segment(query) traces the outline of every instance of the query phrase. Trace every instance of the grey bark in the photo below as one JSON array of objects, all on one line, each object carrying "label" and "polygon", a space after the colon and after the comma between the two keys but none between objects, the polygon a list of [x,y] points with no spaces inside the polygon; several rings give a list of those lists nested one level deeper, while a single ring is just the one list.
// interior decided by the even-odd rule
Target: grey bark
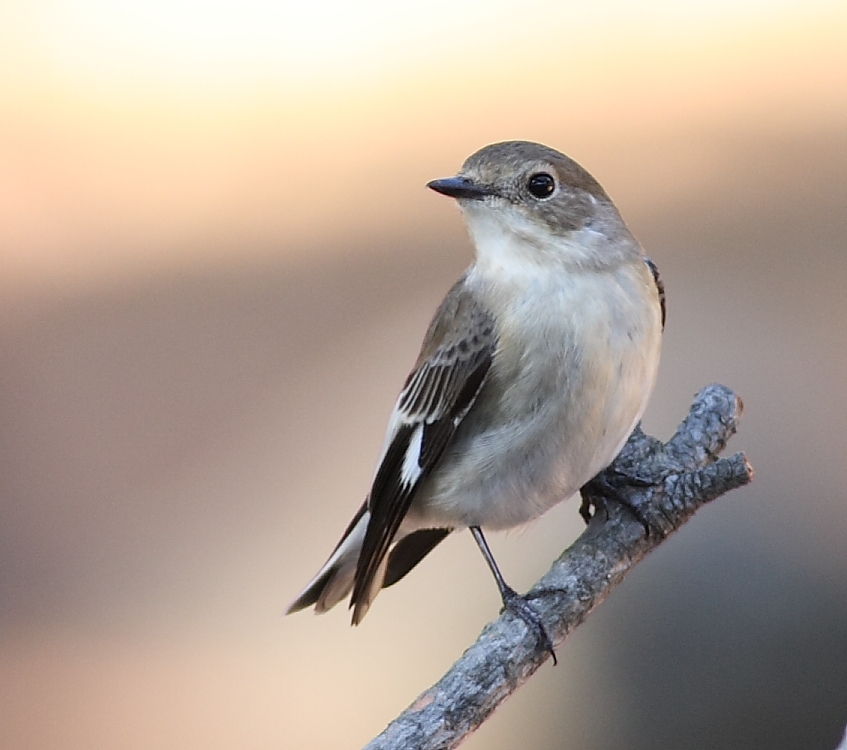
[{"label": "grey bark", "polygon": [[[721,460],[717,457],[736,430],[743,406],[737,395],[722,385],[709,385],[696,396],[689,413],[670,440],[664,444],[637,428],[615,462],[603,474],[623,492],[634,512],[618,503],[596,502],[594,515],[583,534],[561,555],[527,595],[556,646],[560,646],[570,633],[592,612],[635,565],[691,517],[702,505],[753,480],[753,470],[742,453]],[[423,693],[375,739],[364,750],[445,750],[456,747],[551,656],[537,647],[537,638],[522,621],[506,611],[497,620],[488,624],[475,642],[437,683]]]}]

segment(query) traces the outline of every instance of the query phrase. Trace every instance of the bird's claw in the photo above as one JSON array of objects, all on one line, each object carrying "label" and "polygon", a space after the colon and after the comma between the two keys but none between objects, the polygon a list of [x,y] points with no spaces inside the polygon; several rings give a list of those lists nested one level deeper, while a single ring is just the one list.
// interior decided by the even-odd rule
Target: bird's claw
[{"label": "bird's claw", "polygon": [[644,528],[646,537],[651,537],[652,527],[648,517],[640,506],[632,501],[627,489],[634,487],[643,488],[652,486],[652,482],[637,476],[633,476],[607,469],[596,476],[583,486],[580,491],[582,499],[579,511],[586,524],[592,519],[591,507],[609,500],[616,502],[628,510]]},{"label": "bird's claw", "polygon": [[557,657],[551,639],[538,614],[530,605],[526,599],[508,586],[502,593],[503,607],[522,620],[530,630],[535,631],[538,647],[552,656],[553,666],[557,665]]}]

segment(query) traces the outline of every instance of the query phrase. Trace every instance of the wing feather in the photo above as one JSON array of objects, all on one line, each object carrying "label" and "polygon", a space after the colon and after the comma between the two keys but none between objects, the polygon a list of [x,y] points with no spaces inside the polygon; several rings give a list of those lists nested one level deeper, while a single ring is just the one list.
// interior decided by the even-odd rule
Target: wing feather
[{"label": "wing feather", "polygon": [[656,286],[660,304],[662,329],[665,327],[666,315],[666,295],[664,283],[661,277],[657,266],[651,259],[645,256],[645,261],[652,274]]},{"label": "wing feather", "polygon": [[473,404],[484,382],[496,348],[496,339],[493,321],[460,279],[445,299],[430,325],[418,360],[399,397],[390,422],[392,426],[368,499],[370,519],[359,558],[351,600],[354,624],[360,621],[383,582],[386,556],[423,480],[433,471],[459,424]]}]

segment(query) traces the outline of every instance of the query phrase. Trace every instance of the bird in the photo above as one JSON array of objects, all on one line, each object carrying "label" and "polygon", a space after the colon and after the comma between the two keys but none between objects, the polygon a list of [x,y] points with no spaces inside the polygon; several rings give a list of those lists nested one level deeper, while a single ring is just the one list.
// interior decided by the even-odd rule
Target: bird
[{"label": "bird", "polygon": [[321,569],[288,607],[287,615],[310,607],[322,614],[350,595],[353,625],[360,624],[380,590],[398,582],[451,533],[469,528],[495,578],[504,605],[535,629],[544,648],[554,649],[530,604],[503,580],[483,533],[525,525],[574,495],[611,464],[642,417],[656,382],[665,318],[665,292],[656,266],[645,254],[602,186],[577,162],[555,149],[525,140],[489,144],[469,157],[456,176],[431,181],[426,186],[457,201],[474,246],[474,260],[442,300],[425,334],[420,352],[391,413],[370,491]]}]

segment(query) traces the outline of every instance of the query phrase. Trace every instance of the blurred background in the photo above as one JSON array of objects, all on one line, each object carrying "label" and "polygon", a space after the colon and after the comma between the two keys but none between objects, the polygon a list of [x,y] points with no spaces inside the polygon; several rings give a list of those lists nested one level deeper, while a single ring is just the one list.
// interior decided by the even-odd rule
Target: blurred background
[{"label": "blurred background", "polygon": [[[355,748],[364,744],[447,668],[500,608],[496,589],[469,535],[451,537],[399,586],[383,593],[362,626],[350,629],[347,611],[283,618],[284,608],[321,565],[368,489],[386,420],[433,310],[472,255],[458,209],[423,187],[427,180],[455,173],[466,156],[488,142],[513,138],[540,140],[575,157],[602,182],[665,276],[669,313],[661,374],[644,428],[667,439],[702,385],[720,380],[743,396],[747,414],[730,450],[745,450],[757,471],[756,483],[715,502],[644,562],[538,674],[467,743],[468,748],[835,748],[847,722],[847,294],[847,6],[840,0],[657,2],[381,2],[4,0],[0,13],[0,747],[18,749]],[[493,537],[495,552],[511,584],[526,589],[582,528],[573,500],[527,529]]]}]

